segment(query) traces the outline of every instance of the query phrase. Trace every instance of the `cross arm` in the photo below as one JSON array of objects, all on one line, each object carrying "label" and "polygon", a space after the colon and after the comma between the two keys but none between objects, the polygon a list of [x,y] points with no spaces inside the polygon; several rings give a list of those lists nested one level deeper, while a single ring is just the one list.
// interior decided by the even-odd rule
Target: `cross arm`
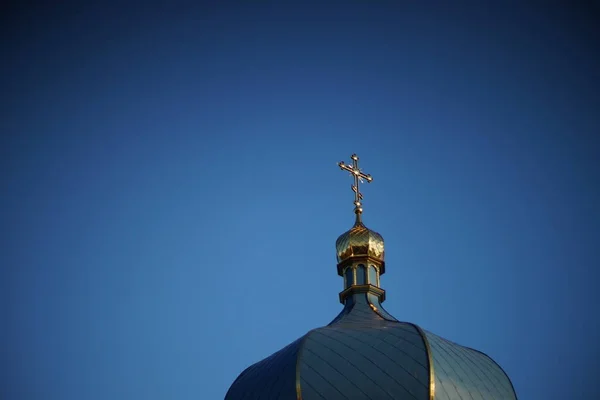
[{"label": "cross arm", "polygon": [[350,166],[346,164],[343,162],[339,162],[338,165],[342,170],[345,170],[349,172],[359,178],[365,179],[368,183],[372,182],[373,179],[371,175],[363,173],[357,166]]},{"label": "cross arm", "polygon": [[339,162],[338,165],[342,170],[345,170],[351,173],[354,173],[354,169],[351,166],[347,165],[342,161],[343,162]]}]

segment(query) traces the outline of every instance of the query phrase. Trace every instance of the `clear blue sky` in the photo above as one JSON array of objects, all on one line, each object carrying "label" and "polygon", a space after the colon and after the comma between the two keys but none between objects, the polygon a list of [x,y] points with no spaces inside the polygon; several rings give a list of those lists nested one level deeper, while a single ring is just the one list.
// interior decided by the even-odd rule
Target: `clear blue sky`
[{"label": "clear blue sky", "polygon": [[343,280],[336,275],[335,238],[353,224],[351,179],[335,165],[355,152],[375,181],[364,189],[364,222],[385,237],[387,266],[381,285],[387,290],[386,308],[396,317],[493,356],[508,372],[521,399],[596,398],[595,373],[600,369],[598,291],[600,251],[600,73],[598,4],[526,6],[522,1],[493,6],[478,2],[420,6],[412,2],[340,1],[332,4],[251,1],[216,5],[26,7],[5,8],[0,26],[2,44],[1,83],[0,316],[0,396],[4,399],[220,399],[243,368],[273,353],[313,328],[326,324],[342,309],[337,299]]}]

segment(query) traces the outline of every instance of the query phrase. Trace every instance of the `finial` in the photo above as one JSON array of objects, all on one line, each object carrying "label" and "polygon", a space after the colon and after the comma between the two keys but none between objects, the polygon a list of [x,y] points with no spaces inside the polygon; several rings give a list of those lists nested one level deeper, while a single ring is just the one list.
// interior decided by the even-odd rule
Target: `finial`
[{"label": "finial", "polygon": [[370,174],[366,174],[361,171],[358,165],[359,158],[356,154],[352,154],[351,158],[352,160],[352,165],[347,165],[342,161],[337,164],[341,169],[349,172],[354,179],[354,183],[351,187],[355,195],[354,203],[355,207],[354,211],[356,215],[356,222],[361,224],[361,215],[363,210],[361,200],[363,199],[363,195],[360,191],[359,184],[364,182],[365,179],[368,183],[372,182],[373,178]]}]

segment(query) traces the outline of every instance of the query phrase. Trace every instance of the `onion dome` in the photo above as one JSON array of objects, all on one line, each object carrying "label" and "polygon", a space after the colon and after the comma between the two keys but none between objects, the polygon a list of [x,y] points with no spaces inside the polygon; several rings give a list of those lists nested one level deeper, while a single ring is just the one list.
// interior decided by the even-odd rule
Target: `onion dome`
[{"label": "onion dome", "polygon": [[497,400],[517,400],[516,394],[510,379],[499,365],[487,355],[476,350],[451,342],[408,322],[399,321],[385,311],[373,296],[362,293],[356,293],[346,299],[345,306],[338,316],[328,325],[312,330],[270,356],[249,366],[235,380],[225,396],[225,400],[339,400],[355,399],[360,400],[388,399],[393,400],[457,400],[474,399]]},{"label": "onion dome", "polygon": [[382,236],[378,233],[366,227],[362,222],[358,213],[356,222],[352,228],[338,237],[336,242],[337,262],[340,263],[355,257],[364,257],[371,258],[375,261],[382,263],[384,262],[384,241]]}]

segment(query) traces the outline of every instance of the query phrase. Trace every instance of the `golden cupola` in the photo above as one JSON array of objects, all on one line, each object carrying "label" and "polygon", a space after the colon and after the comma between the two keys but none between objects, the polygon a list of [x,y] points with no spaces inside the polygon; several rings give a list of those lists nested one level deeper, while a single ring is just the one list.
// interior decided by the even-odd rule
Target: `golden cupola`
[{"label": "golden cupola", "polygon": [[351,187],[355,195],[354,202],[354,212],[356,216],[355,224],[351,229],[339,236],[336,242],[337,264],[338,274],[344,278],[344,289],[340,294],[340,300],[343,304],[346,297],[357,292],[370,293],[377,296],[381,302],[385,299],[385,292],[380,287],[380,276],[385,272],[384,251],[384,240],[380,234],[367,228],[362,221],[362,202],[363,196],[358,185],[364,182],[370,183],[373,179],[371,175],[363,173],[358,166],[358,156],[354,153],[351,157],[353,165],[348,165],[343,162],[337,163],[341,169],[349,172],[354,179],[354,183]]},{"label": "golden cupola", "polygon": [[336,242],[337,262],[342,263],[347,260],[358,257],[371,259],[375,262],[381,263],[384,266],[384,241],[382,236],[378,233],[369,229],[362,223],[360,214],[357,214],[356,222],[352,228],[338,237]]}]

